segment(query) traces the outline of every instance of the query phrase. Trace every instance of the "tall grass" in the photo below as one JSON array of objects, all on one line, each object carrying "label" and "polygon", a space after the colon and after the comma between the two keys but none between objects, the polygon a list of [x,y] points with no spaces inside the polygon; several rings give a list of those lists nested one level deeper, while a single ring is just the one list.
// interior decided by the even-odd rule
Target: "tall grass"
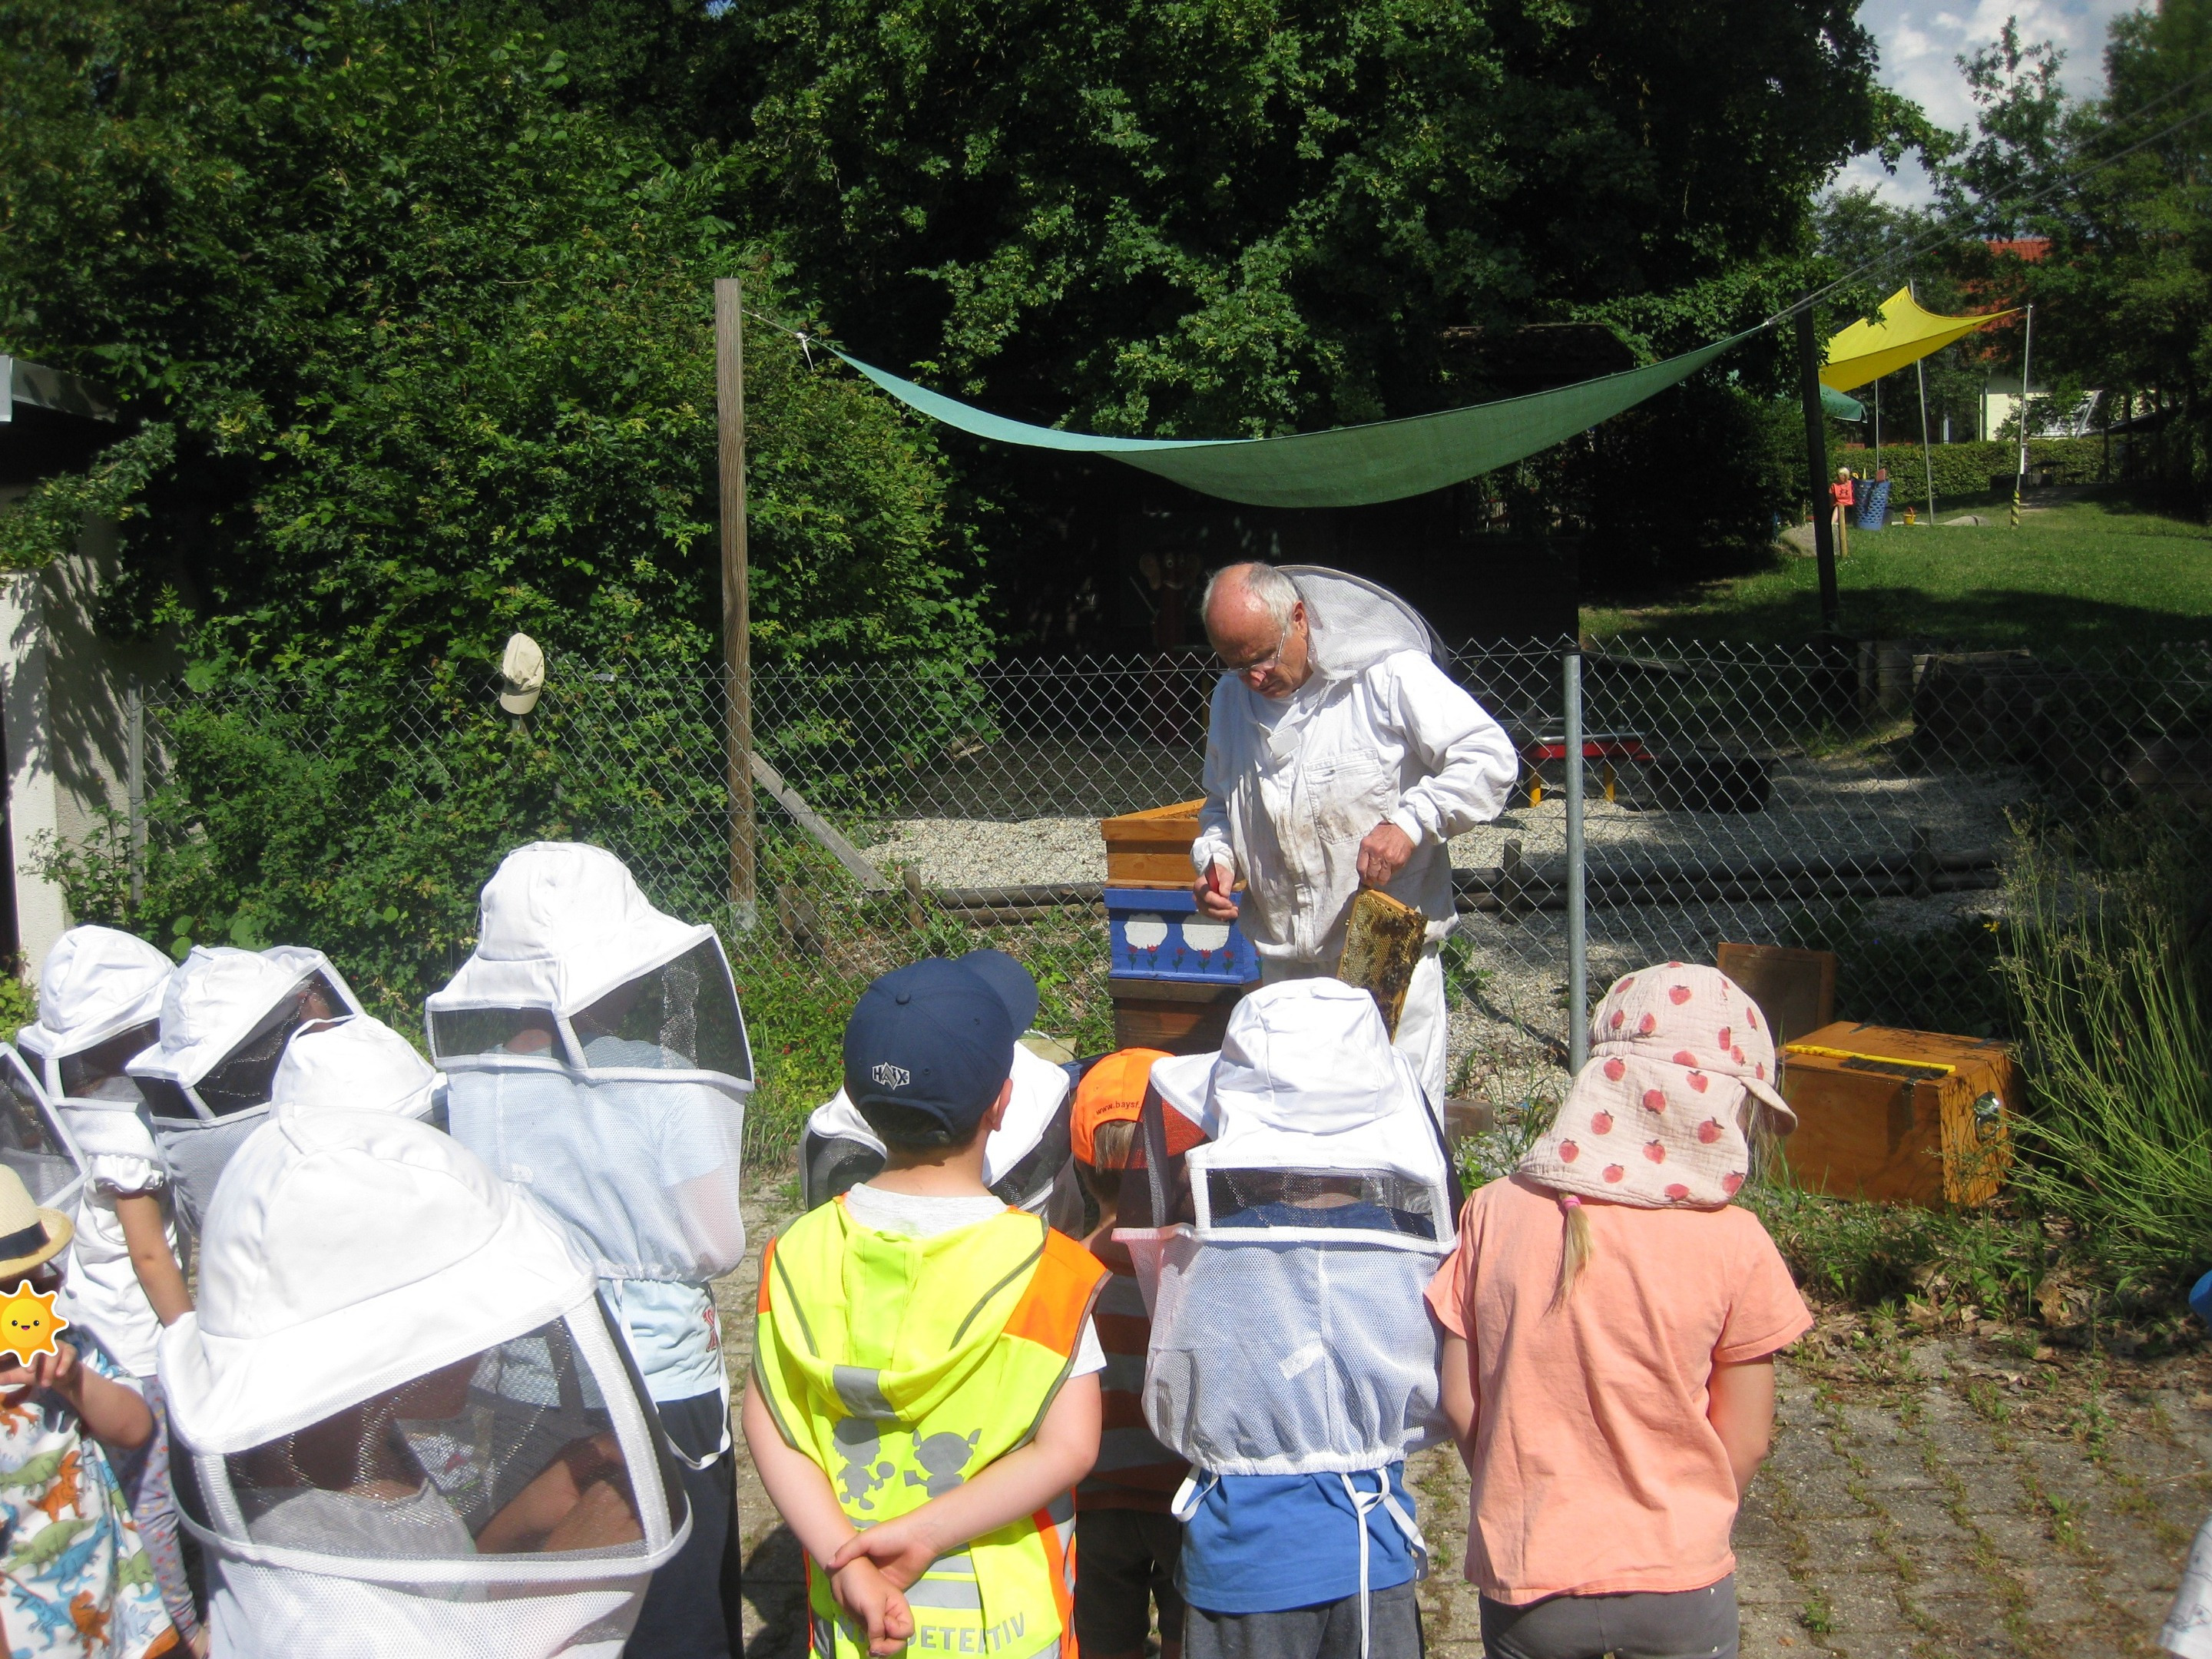
[{"label": "tall grass", "polygon": [[2208,1028],[2205,963],[2186,922],[2205,884],[2205,866],[2181,837],[2154,836],[2124,858],[2092,857],[2076,847],[2024,838],[2007,884],[2008,913],[1999,965],[2014,1000],[2032,1101],[2014,1127],[2020,1152],[2012,1185],[2035,1205],[2075,1220],[2094,1253],[2129,1278],[2171,1280],[2212,1264],[2212,1028]]}]

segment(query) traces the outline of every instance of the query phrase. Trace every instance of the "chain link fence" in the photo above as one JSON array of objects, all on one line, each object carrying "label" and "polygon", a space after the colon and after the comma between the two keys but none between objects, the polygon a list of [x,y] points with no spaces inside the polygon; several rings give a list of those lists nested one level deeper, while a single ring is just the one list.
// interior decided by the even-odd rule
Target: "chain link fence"
[{"label": "chain link fence", "polygon": [[[72,902],[175,938],[291,931],[326,949],[401,1023],[469,951],[475,892],[504,851],[536,836],[588,838],[621,854],[658,904],[722,927],[745,1000],[763,1074],[755,1149],[778,1155],[807,1109],[835,1087],[836,1033],[867,978],[915,955],[996,945],[1024,962],[1043,990],[1040,1026],[1085,1053],[1113,1042],[1100,818],[1197,796],[1212,672],[1193,654],[1013,662],[966,674],[773,669],[755,678],[757,907],[749,918],[732,908],[726,703],[714,671],[557,672],[529,717],[504,715],[487,688],[447,685],[358,707],[295,686],[204,695],[177,686],[148,701],[149,780],[107,859],[79,848]],[[2004,1033],[2006,1005],[1994,968],[2008,851],[2031,821],[2109,839],[2151,816],[2212,810],[2212,650],[2201,647],[2063,662],[2037,653],[1954,653],[1893,643],[1794,647],[1624,641],[1581,649],[1588,978],[1595,995],[1617,974],[1653,959],[1711,960],[1723,940],[1833,951],[1838,1017],[1979,1035]],[[1507,810],[1451,843],[1462,926],[1448,946],[1453,1090],[1504,1109],[1556,1096],[1565,1082],[1569,962],[1565,677],[1571,645],[1468,647],[1447,666],[1513,734],[1525,761]]]}]

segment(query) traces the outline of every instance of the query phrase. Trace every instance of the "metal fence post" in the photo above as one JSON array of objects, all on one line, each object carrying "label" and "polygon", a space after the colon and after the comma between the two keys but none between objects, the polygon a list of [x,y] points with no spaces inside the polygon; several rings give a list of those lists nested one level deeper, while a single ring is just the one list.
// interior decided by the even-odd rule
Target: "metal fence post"
[{"label": "metal fence post", "polygon": [[126,785],[129,843],[130,902],[134,918],[143,902],[146,842],[144,754],[144,698],[139,678],[133,672],[126,682]]},{"label": "metal fence post", "polygon": [[1584,881],[1584,748],[1582,696],[1582,653],[1576,647],[1565,653],[1563,659],[1564,744],[1565,750],[1565,872],[1568,943],[1568,1041],[1570,1069],[1577,1073],[1588,1058],[1587,940]]}]

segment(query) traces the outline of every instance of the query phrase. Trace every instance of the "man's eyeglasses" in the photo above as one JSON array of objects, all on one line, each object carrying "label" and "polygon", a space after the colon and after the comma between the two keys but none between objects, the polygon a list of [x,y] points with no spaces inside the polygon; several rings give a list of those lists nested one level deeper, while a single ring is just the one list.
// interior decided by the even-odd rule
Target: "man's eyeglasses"
[{"label": "man's eyeglasses", "polygon": [[1217,653],[1214,658],[1215,664],[1224,673],[1240,677],[1272,671],[1279,663],[1287,643],[1287,633],[1271,651],[1263,656],[1240,663],[1232,662]]}]

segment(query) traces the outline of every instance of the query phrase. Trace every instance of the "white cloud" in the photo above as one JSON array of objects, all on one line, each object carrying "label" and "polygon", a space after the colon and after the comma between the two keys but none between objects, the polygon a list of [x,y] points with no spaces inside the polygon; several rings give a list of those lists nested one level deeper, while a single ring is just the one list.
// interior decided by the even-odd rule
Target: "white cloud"
[{"label": "white cloud", "polygon": [[1905,23],[1899,27],[1893,39],[1884,40],[1882,56],[1885,63],[1893,66],[1925,56],[1939,49],[1936,41],[1928,34]]},{"label": "white cloud", "polygon": [[[2128,0],[1978,0],[1970,13],[1926,9],[1923,0],[1865,0],[1858,17],[1875,35],[1880,47],[1881,79],[1919,104],[1935,123],[1954,129],[1969,125],[1974,111],[1956,59],[1996,40],[2008,17],[2016,17],[2023,41],[2051,40],[2066,53],[2062,77],[2069,93],[2094,97],[2102,91],[2102,58],[2107,27],[2112,18],[2135,8]],[[1900,202],[1925,203],[1932,193],[1924,173],[1909,159],[1892,178],[1869,156],[1847,165],[1838,182],[1844,185],[1869,185]]]}]

